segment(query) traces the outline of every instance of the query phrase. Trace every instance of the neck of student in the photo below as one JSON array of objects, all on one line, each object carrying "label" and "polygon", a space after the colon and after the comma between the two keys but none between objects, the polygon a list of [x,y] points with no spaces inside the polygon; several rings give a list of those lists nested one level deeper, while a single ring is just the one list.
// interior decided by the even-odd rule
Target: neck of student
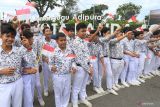
[{"label": "neck of student", "polygon": [[64,52],[66,48],[64,47],[59,47],[62,51],[63,52]]},{"label": "neck of student", "polygon": [[50,42],[51,38],[50,37],[46,37],[45,40],[48,42]]},{"label": "neck of student", "polygon": [[2,49],[6,52],[8,53],[9,52],[12,50],[12,46],[7,46],[3,44],[2,45]]}]

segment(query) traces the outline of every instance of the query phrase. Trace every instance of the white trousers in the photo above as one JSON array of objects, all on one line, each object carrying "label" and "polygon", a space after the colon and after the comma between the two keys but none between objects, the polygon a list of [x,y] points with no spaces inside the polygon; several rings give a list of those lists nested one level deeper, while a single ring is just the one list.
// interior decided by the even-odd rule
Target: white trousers
[{"label": "white trousers", "polygon": [[33,107],[34,96],[35,82],[35,74],[30,74],[32,75],[23,75],[23,88],[24,86],[23,93],[23,107]]},{"label": "white trousers", "polygon": [[44,86],[44,91],[47,91],[48,93],[48,88],[49,80],[51,73],[50,68],[49,70],[49,66],[46,62],[42,62],[42,68],[44,79],[43,78]]},{"label": "white trousers", "polygon": [[153,62],[154,53],[150,50],[148,50],[147,56],[150,58],[145,61],[144,72],[145,76],[146,75],[152,71],[153,65],[151,65],[152,60]]},{"label": "white trousers", "polygon": [[104,57],[104,62],[106,66],[106,83],[107,89],[112,89],[113,83],[114,79],[113,81],[114,78],[113,77],[111,65],[110,58],[108,57]]},{"label": "white trousers", "polygon": [[146,58],[146,54],[144,53],[140,53],[140,56],[138,62],[138,70],[137,77],[138,77],[143,74],[144,70],[144,66]]},{"label": "white trousers", "polygon": [[89,75],[88,72],[84,71],[84,69],[83,68],[78,66],[77,68],[77,72],[75,74],[73,79],[72,94],[72,102],[73,104],[77,104],[78,102],[78,95],[80,98],[80,100],[85,100],[87,96],[86,91],[86,87]]},{"label": "white trousers", "polygon": [[23,89],[23,79],[21,78],[19,79],[14,82],[6,84],[0,84],[0,107],[22,107],[22,103]]},{"label": "white trousers", "polygon": [[113,85],[114,83],[114,85],[118,84],[118,80],[122,71],[124,68],[124,60],[122,59],[123,60],[111,59],[111,65],[113,73],[114,81]]},{"label": "white trousers", "polygon": [[53,74],[52,78],[53,84],[54,82],[53,89],[54,89],[55,101],[56,107],[68,107],[70,97],[71,89],[71,74],[59,75]]},{"label": "white trousers", "polygon": [[100,68],[99,63],[99,62],[97,58],[91,61],[91,62],[93,66],[94,71],[93,72],[93,86],[99,88],[101,87],[102,75],[101,71],[102,72],[101,70],[100,72],[99,66]]}]

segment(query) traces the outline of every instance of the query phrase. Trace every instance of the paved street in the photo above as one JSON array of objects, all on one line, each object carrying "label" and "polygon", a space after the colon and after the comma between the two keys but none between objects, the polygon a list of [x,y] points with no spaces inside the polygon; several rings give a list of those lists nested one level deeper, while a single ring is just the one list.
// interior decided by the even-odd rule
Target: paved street
[{"label": "paved street", "polygon": [[[118,91],[119,95],[117,96],[110,94],[105,93],[101,94],[96,94],[92,89],[92,84],[87,87],[89,98],[89,99],[93,105],[93,107],[160,107],[160,77],[157,76],[151,79],[146,80],[146,83],[142,84],[140,87],[136,86],[130,86],[132,87],[122,89]],[[50,83],[50,92],[48,97],[44,97],[46,105],[44,106],[47,107],[55,107],[54,102],[53,92]],[[40,107],[38,103],[37,99],[35,99],[35,107]],[[80,103],[80,107],[86,107],[85,105],[81,104]],[[103,82],[103,85],[105,89],[105,82]]]}]

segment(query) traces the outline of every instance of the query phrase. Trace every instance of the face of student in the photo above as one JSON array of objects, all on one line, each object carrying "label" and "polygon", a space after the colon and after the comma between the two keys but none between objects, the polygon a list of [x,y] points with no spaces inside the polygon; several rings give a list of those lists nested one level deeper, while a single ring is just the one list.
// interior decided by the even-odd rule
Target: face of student
[{"label": "face of student", "polygon": [[142,40],[144,37],[143,33],[142,35],[141,33],[138,37],[138,39]]},{"label": "face of student", "polygon": [[73,37],[74,35],[74,31],[69,31],[68,34],[69,37]]},{"label": "face of student", "polygon": [[123,36],[123,33],[121,32],[117,34],[116,35],[117,38]]},{"label": "face of student", "polygon": [[60,37],[56,40],[59,47],[59,48],[64,49],[66,48],[67,40],[66,42],[66,37]]},{"label": "face of student", "polygon": [[47,37],[50,37],[51,35],[51,30],[49,29],[45,29],[44,35]]},{"label": "face of student", "polygon": [[81,28],[77,33],[80,38],[83,39],[86,37],[86,32],[87,28]]},{"label": "face of student", "polygon": [[12,46],[12,44],[13,44],[15,39],[15,35],[14,35],[11,33],[5,34],[7,33],[1,35],[2,43],[3,44],[7,46]]},{"label": "face of student", "polygon": [[110,35],[110,31],[107,32],[102,35],[106,36],[109,36]]},{"label": "face of student", "polygon": [[134,36],[132,31],[128,31],[127,33],[128,35],[127,36],[129,40],[133,39]]}]

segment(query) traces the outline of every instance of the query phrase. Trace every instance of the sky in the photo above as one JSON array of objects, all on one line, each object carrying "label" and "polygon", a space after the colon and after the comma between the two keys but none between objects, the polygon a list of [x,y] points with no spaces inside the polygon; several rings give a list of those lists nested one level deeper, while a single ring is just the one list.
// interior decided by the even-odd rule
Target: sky
[{"label": "sky", "polygon": [[[101,4],[103,4],[108,5],[109,9],[104,12],[109,13],[115,14],[117,9],[119,5],[123,5],[122,4],[131,2],[137,5],[141,5],[142,7],[140,14],[137,17],[138,20],[143,20],[145,16],[145,15],[149,15],[150,11],[151,10],[160,9],[160,0],[78,0],[77,6],[81,11],[89,8],[94,5]],[[21,18],[29,17],[33,19],[36,19],[38,16],[36,10],[33,8],[25,5],[27,1],[28,0],[0,0],[0,16],[2,19],[2,14],[3,12],[7,14],[8,13],[14,15],[16,14],[15,9],[16,9],[31,8],[31,15],[27,16],[21,16]],[[56,8],[53,10],[49,10],[46,15],[47,16],[58,16],[61,9],[62,8]],[[6,18],[6,17],[7,16],[3,17]]]}]

